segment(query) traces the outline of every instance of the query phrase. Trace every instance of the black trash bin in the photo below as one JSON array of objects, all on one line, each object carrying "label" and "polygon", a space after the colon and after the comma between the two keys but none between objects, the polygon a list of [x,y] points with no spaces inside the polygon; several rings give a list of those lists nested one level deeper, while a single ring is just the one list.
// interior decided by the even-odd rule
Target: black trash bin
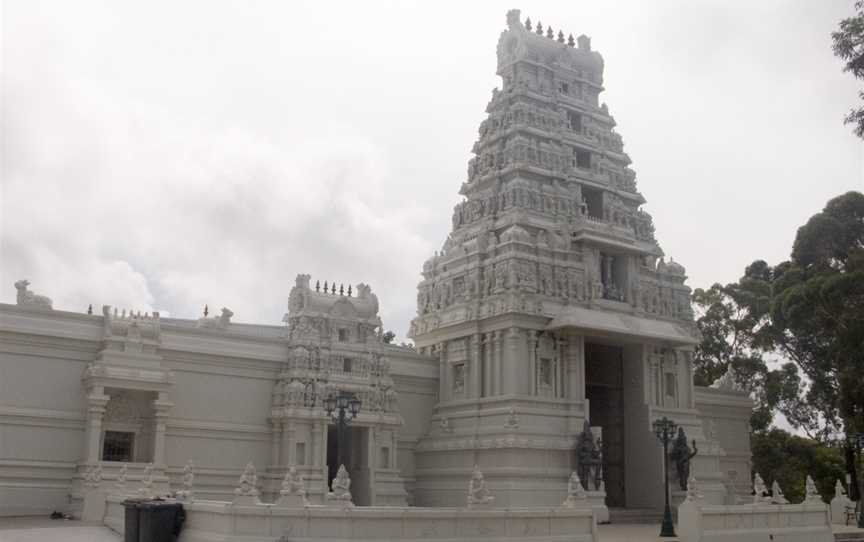
[{"label": "black trash bin", "polygon": [[161,501],[146,501],[138,504],[139,516],[139,539],[135,542],[175,542],[185,520],[185,513],[182,503]]},{"label": "black trash bin", "polygon": [[139,511],[138,506],[145,500],[132,498],[123,501],[123,505],[125,509],[124,530],[124,542],[139,542]]}]

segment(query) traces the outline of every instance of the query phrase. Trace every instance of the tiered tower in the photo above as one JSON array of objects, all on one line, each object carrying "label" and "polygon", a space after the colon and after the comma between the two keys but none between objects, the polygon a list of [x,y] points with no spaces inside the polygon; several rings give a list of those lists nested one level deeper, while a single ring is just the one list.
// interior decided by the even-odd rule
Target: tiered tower
[{"label": "tiered tower", "polygon": [[[699,431],[693,403],[692,378],[688,349],[695,343],[685,269],[673,261],[664,263],[650,215],[639,208],[646,201],[636,188],[635,176],[606,104],[600,104],[604,63],[586,35],[576,38],[519,19],[519,11],[511,10],[498,44],[498,74],[503,80],[503,90],[494,89],[460,193],[465,197],[453,210],[453,228],[441,251],[425,262],[418,290],[418,311],[409,331],[421,352],[440,357],[440,396],[430,433],[418,444],[416,504],[445,505],[457,502],[470,467],[478,463],[503,504],[559,504],[575,459],[574,444],[586,418],[604,435],[606,479],[611,505],[639,505],[638,485],[655,484],[660,468],[650,432],[651,409],[676,409],[676,420]],[[651,444],[644,459],[625,457],[630,447]],[[637,471],[648,469],[652,479],[643,481]]]}]

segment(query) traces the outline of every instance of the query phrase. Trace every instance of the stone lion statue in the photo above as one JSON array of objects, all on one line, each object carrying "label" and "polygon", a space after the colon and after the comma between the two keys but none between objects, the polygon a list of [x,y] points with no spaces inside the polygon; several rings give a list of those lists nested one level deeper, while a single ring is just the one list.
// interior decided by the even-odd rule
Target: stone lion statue
[{"label": "stone lion statue", "polygon": [[26,306],[36,308],[52,309],[52,300],[46,296],[36,294],[27,287],[31,284],[25,278],[14,283],[17,293],[17,298],[16,303],[20,306]]}]

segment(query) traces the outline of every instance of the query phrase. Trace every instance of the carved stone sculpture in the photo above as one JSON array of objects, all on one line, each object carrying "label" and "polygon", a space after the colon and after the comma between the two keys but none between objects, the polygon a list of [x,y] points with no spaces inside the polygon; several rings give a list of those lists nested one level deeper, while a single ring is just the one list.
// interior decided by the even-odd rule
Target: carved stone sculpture
[{"label": "carved stone sculpture", "polygon": [[777,480],[773,480],[771,488],[771,502],[774,504],[788,504],[788,499],[787,501],[781,489]]},{"label": "carved stone sculpture", "polygon": [[807,475],[805,485],[805,503],[823,503],[822,498],[818,491],[815,483],[811,476]]},{"label": "carved stone sculpture", "polygon": [[14,282],[17,293],[16,305],[33,308],[48,309],[52,309],[52,300],[45,296],[36,294],[27,288],[30,284],[29,280],[24,279]]},{"label": "carved stone sculpture", "polygon": [[687,491],[687,483],[690,473],[690,461],[698,452],[696,445],[695,440],[692,441],[692,451],[688,445],[686,436],[683,427],[679,427],[677,436],[670,453],[670,457],[675,464],[680,490]]},{"label": "carved stone sculpture", "polygon": [[479,505],[484,506],[491,505],[494,501],[494,497],[490,495],[488,489],[486,488],[484,476],[477,465],[475,465],[473,471],[471,479],[469,483],[467,499],[468,508],[472,508]]},{"label": "carved stone sculpture", "polygon": [[306,497],[305,482],[304,476],[296,471],[296,469],[292,464],[287,471],[281,485],[280,496],[276,503],[277,506],[288,507],[300,507],[309,505]]},{"label": "carved stone sculpture", "polygon": [[562,506],[570,508],[578,506],[583,506],[587,501],[587,496],[577,472],[573,471],[568,479],[567,496]]},{"label": "carved stone sculpture", "polygon": [[221,316],[205,317],[199,318],[197,325],[198,328],[206,328],[223,330],[228,328],[231,318],[234,314],[230,309],[223,307],[221,310]]},{"label": "carved stone sculpture", "polygon": [[248,505],[261,504],[259,497],[259,491],[257,485],[257,474],[253,462],[248,462],[238,482],[238,486],[235,490],[235,496],[232,504],[239,504]]},{"label": "carved stone sculpture", "polygon": [[89,486],[94,488],[98,487],[101,483],[102,477],[102,468],[100,464],[96,464],[96,465],[88,467],[84,475],[84,480],[85,484]]},{"label": "carved stone sculpture", "polygon": [[508,417],[504,427],[507,429],[513,430],[519,428],[519,418],[517,414],[514,406],[511,406],[508,412]]},{"label": "carved stone sculpture", "polygon": [[765,498],[767,491],[765,484],[761,476],[757,472],[754,477],[753,488],[754,493],[753,498],[753,504],[757,504],[765,501]]},{"label": "carved stone sculpture", "polygon": [[331,484],[332,490],[326,494],[327,501],[347,507],[353,507],[352,496],[350,492],[351,481],[349,477],[348,472],[344,465],[340,465],[336,475]]}]

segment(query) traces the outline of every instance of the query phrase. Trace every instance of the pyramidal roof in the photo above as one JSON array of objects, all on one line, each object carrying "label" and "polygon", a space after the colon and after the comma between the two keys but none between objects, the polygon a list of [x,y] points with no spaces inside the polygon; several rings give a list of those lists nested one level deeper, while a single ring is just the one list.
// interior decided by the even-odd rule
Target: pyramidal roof
[{"label": "pyramidal roof", "polygon": [[653,218],[640,207],[646,201],[636,188],[636,177],[607,105],[599,100],[603,87],[604,58],[591,48],[590,38],[556,30],[539,21],[521,20],[519,10],[510,10],[497,45],[497,72],[504,85],[494,90],[472,151],[466,178],[458,192],[464,197],[454,208],[451,231],[442,248],[423,264],[423,279],[418,286],[418,312],[411,331],[415,338],[438,328],[509,312],[556,318],[564,306],[576,304],[591,308],[692,324],[692,315],[683,265],[666,262],[654,235]]}]

